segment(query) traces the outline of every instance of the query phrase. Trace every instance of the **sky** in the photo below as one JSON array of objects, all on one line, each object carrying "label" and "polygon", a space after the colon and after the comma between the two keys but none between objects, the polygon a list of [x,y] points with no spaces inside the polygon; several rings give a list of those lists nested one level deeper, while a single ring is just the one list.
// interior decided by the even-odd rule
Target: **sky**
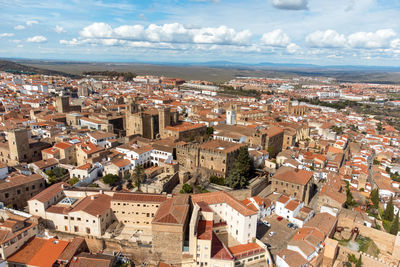
[{"label": "sky", "polygon": [[127,0],[121,1],[99,0],[43,0],[39,1],[17,0],[0,0],[0,58],[17,58],[117,62],[172,62],[176,63],[193,62],[224,61],[247,63],[271,62],[276,63],[299,63],[325,65],[353,65],[400,66],[400,0],[156,0]]}]

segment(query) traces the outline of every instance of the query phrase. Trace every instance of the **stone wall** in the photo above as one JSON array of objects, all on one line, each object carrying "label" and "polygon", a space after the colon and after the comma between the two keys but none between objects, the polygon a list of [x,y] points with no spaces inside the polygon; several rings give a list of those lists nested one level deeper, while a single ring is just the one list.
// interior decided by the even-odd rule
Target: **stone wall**
[{"label": "stone wall", "polygon": [[393,267],[397,266],[398,263],[390,262],[379,259],[365,253],[361,252],[356,252],[348,248],[339,245],[339,250],[338,261],[347,261],[348,257],[346,256],[349,254],[354,254],[357,259],[358,259],[361,253],[361,257],[362,265],[364,267],[386,267],[390,266]]},{"label": "stone wall", "polygon": [[338,221],[338,226],[339,226],[350,229],[350,230],[354,228],[354,227],[358,227],[359,231],[362,236],[365,236],[371,238],[376,244],[381,251],[384,251],[390,253],[388,254],[392,254],[393,252],[394,245],[396,236],[390,234],[376,229],[365,226],[361,224],[356,223],[351,220],[347,218],[343,218],[342,216],[339,216]]},{"label": "stone wall", "polygon": [[182,258],[183,234],[182,232],[177,231],[179,227],[170,226],[175,229],[162,229],[166,227],[161,227],[153,225],[153,238],[152,242],[153,246],[153,252],[159,253],[160,258],[167,263],[172,264],[179,264]]}]

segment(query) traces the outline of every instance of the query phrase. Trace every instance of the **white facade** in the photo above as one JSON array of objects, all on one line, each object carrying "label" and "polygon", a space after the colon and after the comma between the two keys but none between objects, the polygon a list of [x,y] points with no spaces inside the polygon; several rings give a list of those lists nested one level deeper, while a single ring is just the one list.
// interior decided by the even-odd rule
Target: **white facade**
[{"label": "white facade", "polygon": [[236,111],[232,109],[228,109],[226,112],[226,124],[231,125],[235,125],[236,123]]},{"label": "white facade", "polygon": [[257,219],[257,214],[248,216],[245,216],[234,209],[226,203],[215,204],[209,205],[212,210],[214,211],[217,216],[214,218],[214,222],[218,223],[218,216],[223,220],[221,221],[226,221],[227,225],[228,232],[237,240],[242,244],[246,244],[251,242],[254,237],[256,237]]}]

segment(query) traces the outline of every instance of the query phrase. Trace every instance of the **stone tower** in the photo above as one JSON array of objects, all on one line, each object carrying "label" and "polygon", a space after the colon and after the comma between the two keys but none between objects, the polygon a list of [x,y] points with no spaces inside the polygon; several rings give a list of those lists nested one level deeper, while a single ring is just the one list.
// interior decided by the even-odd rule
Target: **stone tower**
[{"label": "stone tower", "polygon": [[142,132],[143,120],[142,116],[138,116],[143,114],[139,114],[139,108],[137,104],[135,102],[132,97],[128,97],[126,102],[127,106],[126,115],[125,121],[126,135],[129,136],[137,134],[143,134]]},{"label": "stone tower", "polygon": [[163,136],[166,125],[167,126],[171,125],[171,109],[167,107],[162,108],[158,109],[159,119],[159,132],[161,136]]},{"label": "stone tower", "polygon": [[287,113],[291,113],[292,109],[291,108],[292,106],[290,98],[289,98],[286,104],[286,111]]},{"label": "stone tower", "polygon": [[127,114],[134,114],[138,112],[139,110],[138,105],[137,105],[132,97],[128,97],[127,102]]},{"label": "stone tower", "polygon": [[56,109],[58,113],[63,113],[68,112],[69,108],[69,97],[65,96],[57,96],[56,99]]},{"label": "stone tower", "polygon": [[231,104],[227,110],[226,113],[226,124],[231,125],[235,125],[236,123],[236,111],[235,107]]},{"label": "stone tower", "polygon": [[19,162],[20,161],[28,161],[30,157],[29,156],[30,148],[29,150],[29,145],[28,130],[26,129],[14,129],[7,132],[7,136],[9,147],[11,160]]}]

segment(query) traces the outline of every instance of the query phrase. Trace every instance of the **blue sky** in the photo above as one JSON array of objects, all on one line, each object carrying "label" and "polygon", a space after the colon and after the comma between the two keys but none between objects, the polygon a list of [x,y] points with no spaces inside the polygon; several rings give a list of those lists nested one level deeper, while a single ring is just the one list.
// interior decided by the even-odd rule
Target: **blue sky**
[{"label": "blue sky", "polygon": [[20,0],[0,0],[0,57],[97,61],[184,62],[199,62],[224,60],[247,63],[269,62],[282,63],[310,63],[324,65],[381,65],[400,66],[400,0],[189,0],[127,1],[91,0],[71,0],[67,1],[49,0],[34,1]]}]

